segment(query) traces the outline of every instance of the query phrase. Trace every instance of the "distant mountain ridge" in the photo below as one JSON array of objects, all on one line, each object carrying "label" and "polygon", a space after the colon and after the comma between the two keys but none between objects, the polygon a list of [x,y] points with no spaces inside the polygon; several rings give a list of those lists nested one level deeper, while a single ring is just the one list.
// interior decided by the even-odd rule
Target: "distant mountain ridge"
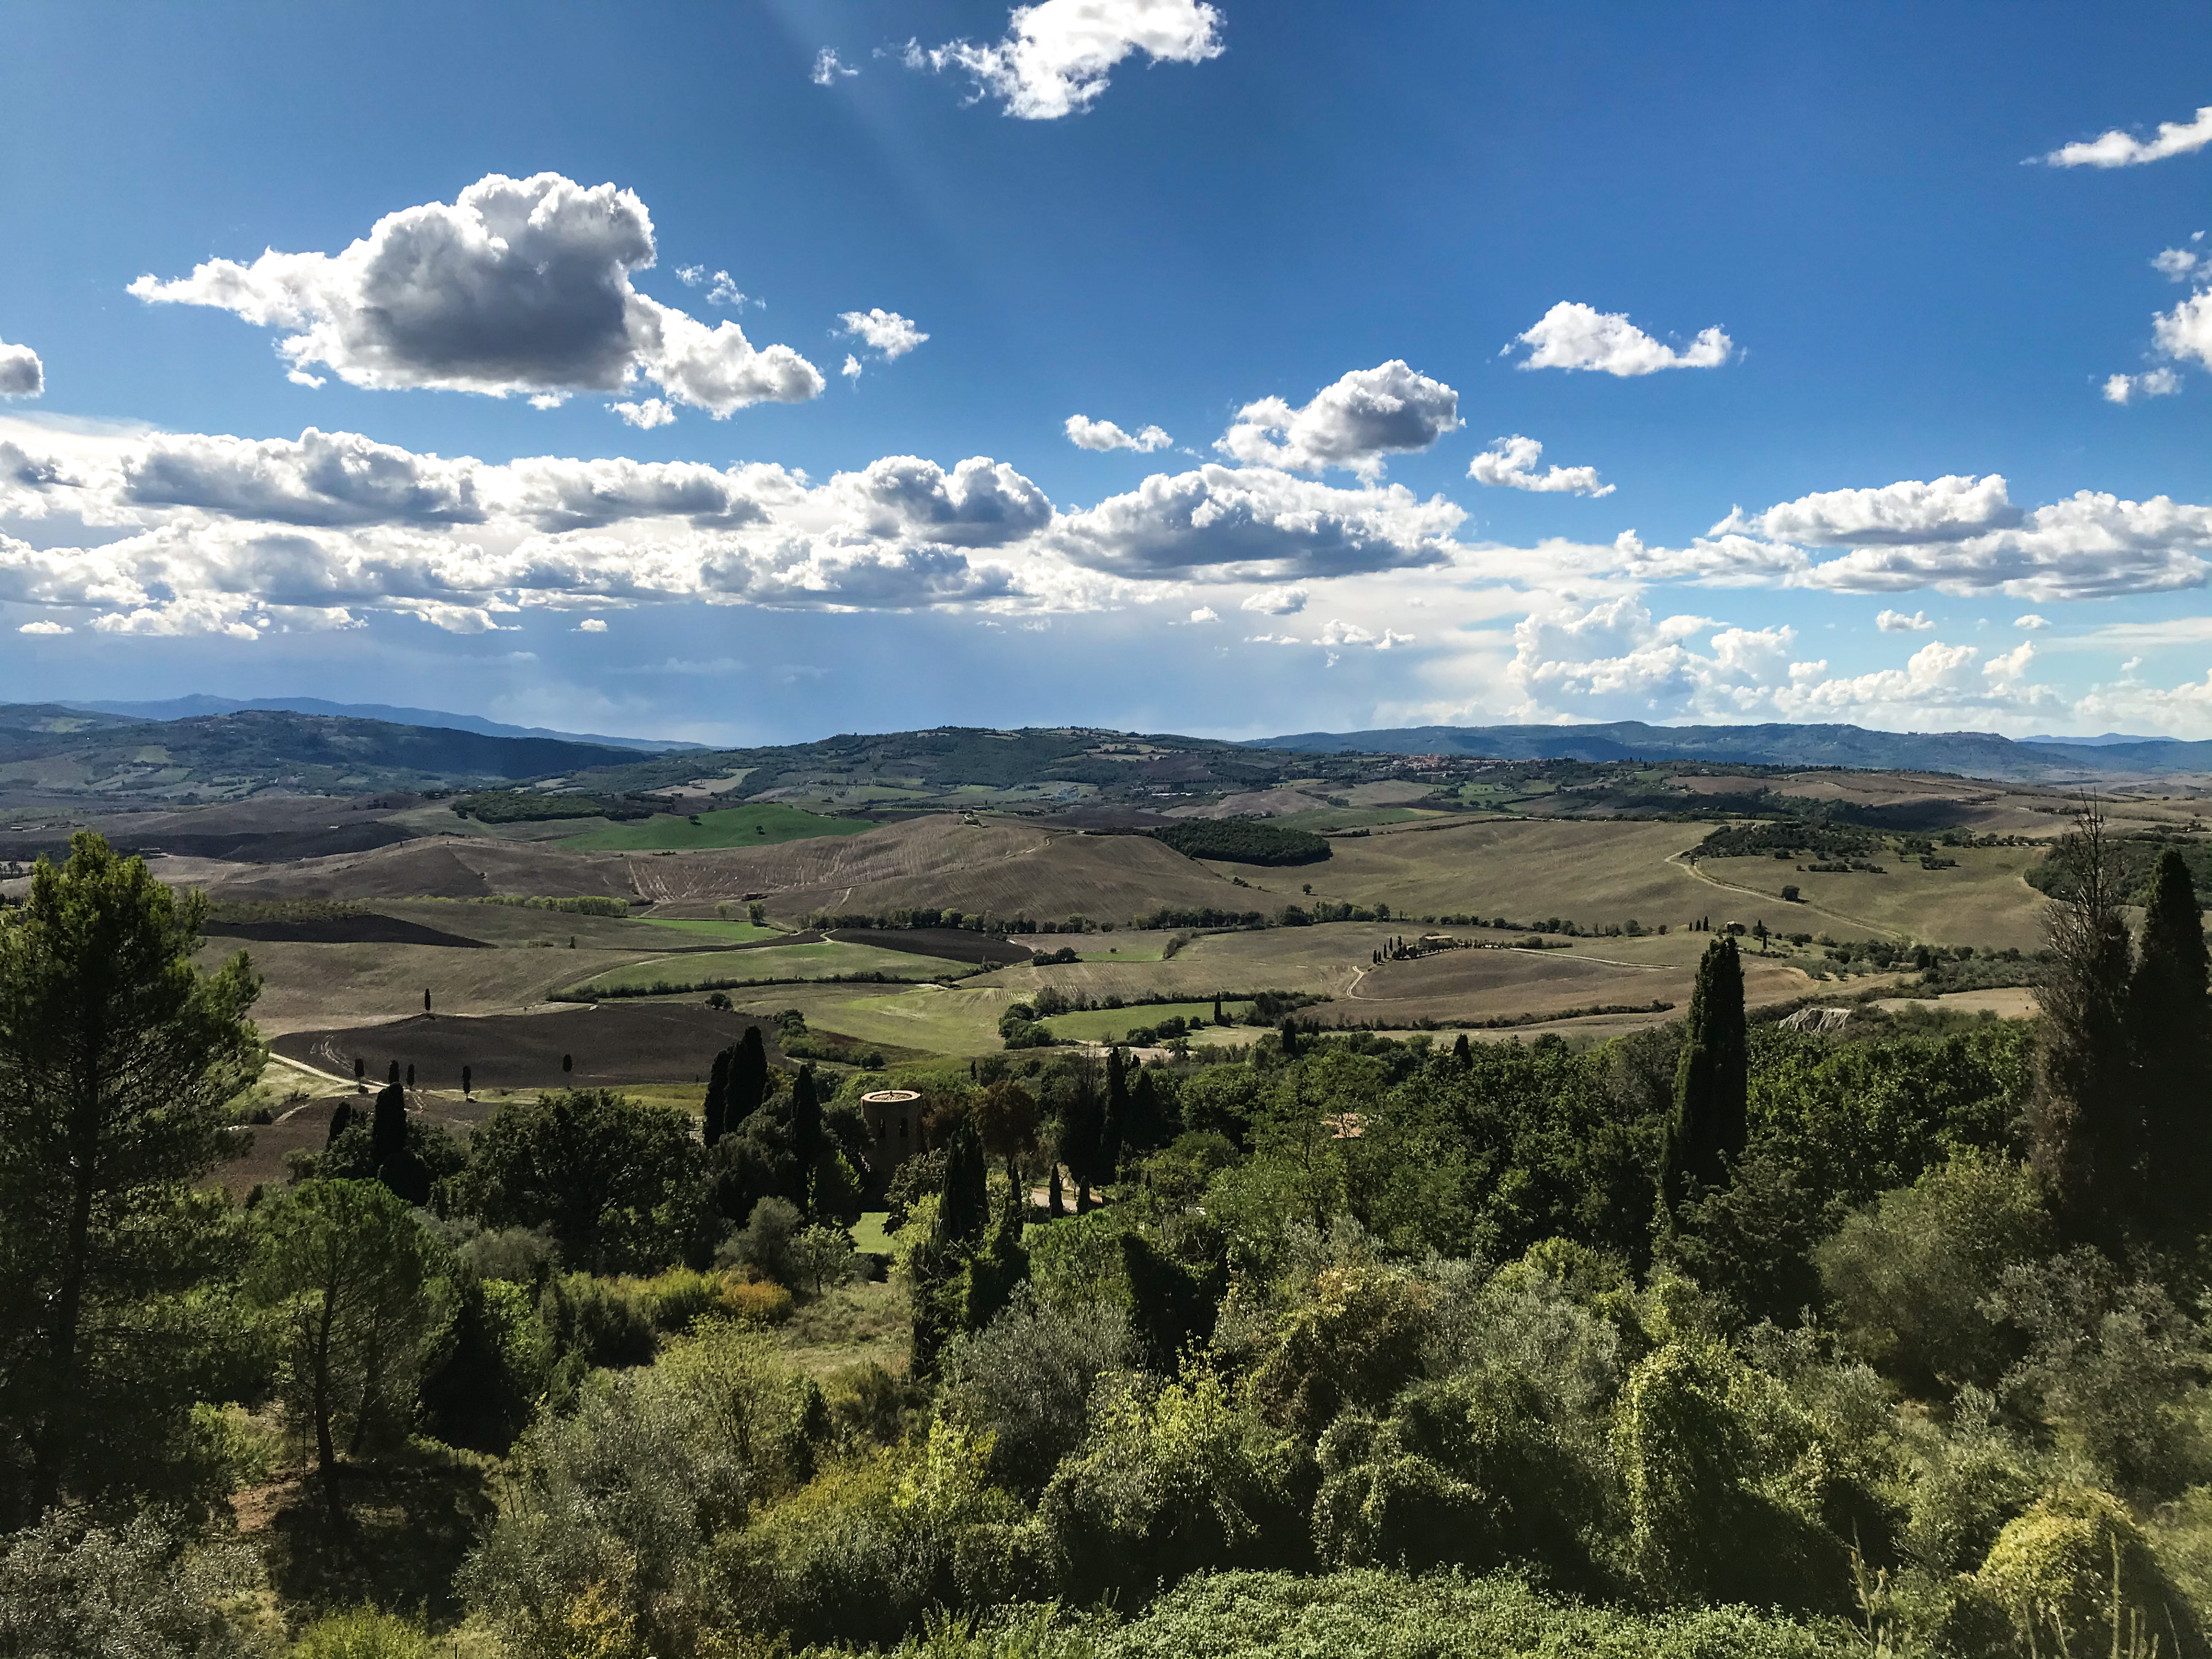
[{"label": "distant mountain ridge", "polygon": [[240,700],[197,694],[157,702],[64,701],[58,706],[141,720],[164,721],[252,711],[286,712],[332,717],[374,720],[390,724],[468,732],[488,737],[542,739],[621,748],[654,753],[702,750],[708,746],[692,742],[607,736],[508,725],[473,715],[409,707],[337,702],[313,697],[276,697]]},{"label": "distant mountain ridge", "polygon": [[2212,742],[2106,736],[2091,740],[2049,739],[2017,741],[1990,732],[1892,733],[1847,725],[1662,726],[1624,721],[1565,726],[1424,726],[1337,733],[1312,732],[1248,741],[1251,748],[1322,753],[1439,754],[1515,760],[1689,760],[1787,767],[1832,766],[1878,770],[1941,771],[2004,781],[2057,781],[2075,776],[2212,772]]}]

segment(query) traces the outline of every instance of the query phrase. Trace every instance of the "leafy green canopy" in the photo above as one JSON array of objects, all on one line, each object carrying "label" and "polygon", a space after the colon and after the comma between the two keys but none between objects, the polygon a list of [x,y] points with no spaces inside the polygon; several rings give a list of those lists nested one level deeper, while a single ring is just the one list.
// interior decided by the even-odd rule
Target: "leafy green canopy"
[{"label": "leafy green canopy", "polygon": [[1322,836],[1303,830],[1287,830],[1258,821],[1241,819],[1194,820],[1152,830],[1153,838],[1190,858],[1269,866],[1291,866],[1321,861],[1331,856],[1329,843]]}]

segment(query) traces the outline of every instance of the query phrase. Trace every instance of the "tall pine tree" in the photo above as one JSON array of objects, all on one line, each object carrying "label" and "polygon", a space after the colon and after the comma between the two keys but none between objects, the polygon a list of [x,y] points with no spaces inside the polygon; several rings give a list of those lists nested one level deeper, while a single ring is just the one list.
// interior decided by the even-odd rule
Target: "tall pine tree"
[{"label": "tall pine tree", "polygon": [[1697,1189],[1716,1189],[1726,1182],[1730,1164],[1741,1154],[1747,1137],[1748,1066],[1742,970],[1734,938],[1723,936],[1709,945],[1698,968],[1677,1068],[1673,1109],[1665,1127],[1661,1161],[1660,1225],[1668,1231],[1682,1202]]},{"label": "tall pine tree", "polygon": [[2146,1205],[2161,1231],[2185,1234],[2202,1225],[2206,1200],[2212,1197],[2212,1006],[2207,1006],[2208,979],[2212,977],[2199,902],[2186,864],[2178,849],[2165,850],[2154,870],[2137,962],[2130,986],[2129,1009],[2146,1149],[2155,1149],[2155,1170],[2146,1170]]}]

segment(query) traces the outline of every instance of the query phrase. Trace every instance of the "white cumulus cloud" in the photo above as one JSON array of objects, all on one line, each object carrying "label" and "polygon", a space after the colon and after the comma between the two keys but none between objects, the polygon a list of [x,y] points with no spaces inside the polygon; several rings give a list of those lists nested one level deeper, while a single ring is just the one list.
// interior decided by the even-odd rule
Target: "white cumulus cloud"
[{"label": "white cumulus cloud", "polygon": [[551,172],[522,180],[493,173],[461,191],[453,204],[432,203],[390,214],[338,254],[265,252],[250,264],[213,259],[173,282],[142,276],[129,290],[146,302],[194,304],[228,310],[256,325],[285,330],[277,349],[296,375],[318,364],[358,387],[457,389],[492,395],[624,392],[641,377],[656,383],[668,398],[704,408],[718,417],[760,401],[803,402],[823,390],[821,373],[787,345],[755,348],[734,321],[709,326],[635,289],[631,276],[657,259],[651,216],[636,195],[608,184],[587,187]]},{"label": "white cumulus cloud", "polygon": [[1310,598],[1309,591],[1303,587],[1291,586],[1261,589],[1252,593],[1243,600],[1240,608],[1245,611],[1265,615],[1292,615],[1303,611]]},{"label": "white cumulus cloud", "polygon": [[2069,143],[2039,158],[2049,165],[2068,167],[2087,166],[2103,169],[2139,165],[2193,152],[2212,144],[2212,105],[2198,108],[2193,119],[2185,123],[2161,122],[2152,139],[2139,139],[2118,129],[2109,130],[2093,139]]},{"label": "white cumulus cloud", "polygon": [[2168,368],[2159,368],[2135,376],[2121,374],[2111,375],[2103,385],[2102,394],[2106,401],[2118,404],[2126,404],[2137,396],[2155,397],[2175,395],[2182,389],[2179,374]]},{"label": "white cumulus cloud", "polygon": [[40,396],[45,389],[43,362],[36,352],[29,347],[0,341],[0,398],[15,398]]},{"label": "white cumulus cloud", "polygon": [[1562,467],[1555,464],[1540,475],[1536,471],[1544,447],[1540,441],[1517,434],[1499,439],[1471,462],[1468,475],[1485,485],[1506,487],[1540,493],[1571,493],[1601,498],[1613,492],[1615,485],[1600,483],[1597,470],[1593,466]]},{"label": "white cumulus cloud", "polygon": [[1300,471],[1344,468],[1369,481],[1381,475],[1388,454],[1422,451],[1459,426],[1456,391],[1413,369],[1401,360],[1392,360],[1373,368],[1348,373],[1297,409],[1279,398],[1267,398],[1246,405],[1214,447],[1220,453],[1251,465]]},{"label": "white cumulus cloud", "polygon": [[577,623],[574,631],[596,634],[607,632],[609,625],[604,619],[597,617],[586,617]]},{"label": "white cumulus cloud", "polygon": [[2027,613],[2014,619],[2014,627],[2027,630],[2038,630],[2048,629],[2051,625],[2045,618],[2035,613]]},{"label": "white cumulus cloud", "polygon": [[823,47],[817,53],[809,78],[817,87],[828,87],[835,84],[838,79],[856,76],[860,74],[859,69],[844,64],[835,48]]},{"label": "white cumulus cloud", "polygon": [[903,57],[909,66],[961,70],[975,79],[977,97],[994,96],[1008,116],[1028,119],[1054,119],[1085,111],[1107,89],[1111,71],[1130,56],[1140,53],[1156,62],[1197,64],[1218,56],[1225,49],[1220,38],[1221,14],[1200,0],[1043,0],[1012,9],[1007,34],[998,42],[977,43],[961,39],[927,51],[911,42]]},{"label": "white cumulus cloud", "polygon": [[44,636],[68,635],[75,632],[71,627],[48,620],[41,620],[19,625],[16,632],[25,635]]},{"label": "white cumulus cloud", "polygon": [[1070,416],[1064,424],[1068,440],[1079,448],[1101,453],[1121,448],[1148,453],[1172,444],[1171,436],[1158,425],[1147,425],[1133,435],[1111,421],[1094,420],[1079,414]]},{"label": "white cumulus cloud", "polygon": [[676,418],[674,411],[665,399],[653,398],[639,402],[619,402],[610,405],[611,410],[629,425],[641,429],[647,429],[672,423]]},{"label": "white cumulus cloud", "polygon": [[930,338],[912,319],[876,307],[866,312],[851,311],[840,313],[841,335],[858,339],[888,361],[895,361]]},{"label": "white cumulus cloud", "polygon": [[1677,351],[1637,327],[1625,313],[1603,313],[1583,303],[1561,301],[1513,343],[1530,346],[1530,354],[1516,366],[1524,369],[1556,368],[1601,372],[1621,377],[1639,376],[1666,369],[1715,368],[1729,361],[1735,345],[1718,325],[1702,330],[1686,350]]},{"label": "white cumulus cloud", "polygon": [[1218,612],[1209,606],[1201,606],[1190,611],[1188,621],[1194,624],[1200,624],[1218,623],[1220,619]]},{"label": "white cumulus cloud", "polygon": [[1883,609],[1877,616],[1877,629],[1883,632],[1929,632],[1936,629],[1937,623],[1919,611],[1908,614],[1892,609]]}]

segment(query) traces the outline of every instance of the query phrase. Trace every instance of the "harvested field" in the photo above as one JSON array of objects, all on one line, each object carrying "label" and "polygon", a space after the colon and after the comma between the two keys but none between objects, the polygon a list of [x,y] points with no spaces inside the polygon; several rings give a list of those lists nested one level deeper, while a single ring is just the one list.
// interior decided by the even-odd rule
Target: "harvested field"
[{"label": "harvested field", "polygon": [[[1345,998],[1301,1015],[1323,1024],[1374,1021],[1410,1024],[1416,1020],[1486,1019],[1540,1014],[1557,1016],[1579,1008],[1634,1009],[1656,1000],[1672,1001],[1676,1017],[1686,1007],[1695,969],[1687,963],[1643,966],[1577,955],[1578,948],[1565,951],[1459,951],[1409,962],[1385,963],[1366,974]],[[1751,956],[1743,961],[1747,1000],[1756,1006],[1804,994],[1813,987],[1808,976],[1790,967]]]},{"label": "harvested field", "polygon": [[595,975],[576,987],[580,991],[603,994],[624,990],[643,990],[660,983],[702,988],[714,983],[832,979],[878,974],[894,978],[916,981],[967,972],[973,964],[898,950],[823,941],[812,944],[760,946],[726,951],[695,951],[633,963]]},{"label": "harvested field", "polygon": [[[1798,887],[1804,903],[1740,902],[1728,912],[1735,920],[1764,919],[1770,928],[1844,934],[1833,922],[1849,923],[1885,937],[1999,948],[2035,949],[2044,944],[2039,921],[2045,898],[2021,878],[2044,855],[2040,847],[1939,849],[1942,857],[1956,860],[1956,868],[1924,871],[1916,859],[1879,854],[1868,861],[1881,864],[1884,872],[1812,872],[1794,861],[1743,857],[1699,861],[1699,872],[1713,880],[1777,896],[1784,884]],[[1707,908],[1719,921],[1723,903],[1717,899]]]},{"label": "harvested field", "polygon": [[[620,966],[644,953],[583,950],[461,950],[416,945],[354,945],[257,942],[246,947],[264,985],[252,1014],[265,1036],[313,1027],[372,1024],[422,1012],[423,990],[431,990],[434,1010],[441,1014],[480,1015],[515,1012],[544,1000],[550,993],[599,969]],[[235,952],[239,941],[212,939],[195,959],[210,969]]]},{"label": "harvested field", "polygon": [[1243,878],[1266,896],[1251,901],[1256,908],[1305,902],[1299,889],[1310,881],[1316,898],[1369,905],[1384,902],[1401,914],[1503,915],[1518,922],[1559,917],[1588,928],[1638,920],[1644,925],[1678,924],[1711,910],[1711,896],[1686,872],[1668,863],[1668,856],[1698,844],[1710,824],[1477,819],[1378,830],[1366,836],[1334,839],[1330,860],[1290,872],[1220,864],[1212,867]]},{"label": "harvested field", "polygon": [[1406,929],[1399,925],[1345,923],[1200,935],[1174,957],[1164,962],[1091,960],[1048,968],[1014,967],[969,983],[1004,987],[1025,998],[1048,984],[1100,1000],[1111,994],[1127,999],[1150,995],[1209,1000],[1218,993],[1247,993],[1272,989],[1342,995],[1357,975],[1369,968],[1373,952]]},{"label": "harvested field", "polygon": [[830,817],[778,803],[758,803],[690,814],[659,814],[636,823],[608,823],[564,840],[572,850],[692,850],[775,845],[824,836],[850,836],[866,832],[873,826],[866,820]]},{"label": "harvested field", "polygon": [[324,944],[401,944],[446,948],[483,949],[493,948],[487,941],[447,932],[406,919],[371,913],[300,921],[211,921],[205,924],[203,932],[210,939],[232,939],[268,943]]},{"label": "harvested field", "polygon": [[[373,1086],[385,1079],[391,1063],[416,1067],[418,1081],[457,1088],[464,1065],[470,1066],[478,1091],[562,1088],[618,1088],[635,1084],[703,1084],[715,1052],[739,1040],[749,1025],[760,1025],[773,1059],[780,1059],[773,1023],[708,1008],[702,1002],[671,1000],[577,1006],[564,1012],[475,1018],[417,1016],[381,1025],[289,1033],[272,1044],[277,1053],[329,1073],[350,1077],[356,1056],[364,1060]],[[573,1057],[573,1072],[562,1071],[563,1054]]]},{"label": "harvested field", "polygon": [[1010,964],[1030,961],[1032,952],[1025,946],[999,937],[955,928],[905,929],[848,929],[833,930],[823,937],[837,943],[868,946],[969,963]]},{"label": "harvested field", "polygon": [[441,836],[421,838],[371,851],[268,866],[244,865],[208,885],[212,895],[225,898],[295,898],[375,899],[428,896],[461,898],[500,895],[629,897],[635,890],[628,860],[618,856],[586,857],[542,845],[511,842],[486,837]]}]

